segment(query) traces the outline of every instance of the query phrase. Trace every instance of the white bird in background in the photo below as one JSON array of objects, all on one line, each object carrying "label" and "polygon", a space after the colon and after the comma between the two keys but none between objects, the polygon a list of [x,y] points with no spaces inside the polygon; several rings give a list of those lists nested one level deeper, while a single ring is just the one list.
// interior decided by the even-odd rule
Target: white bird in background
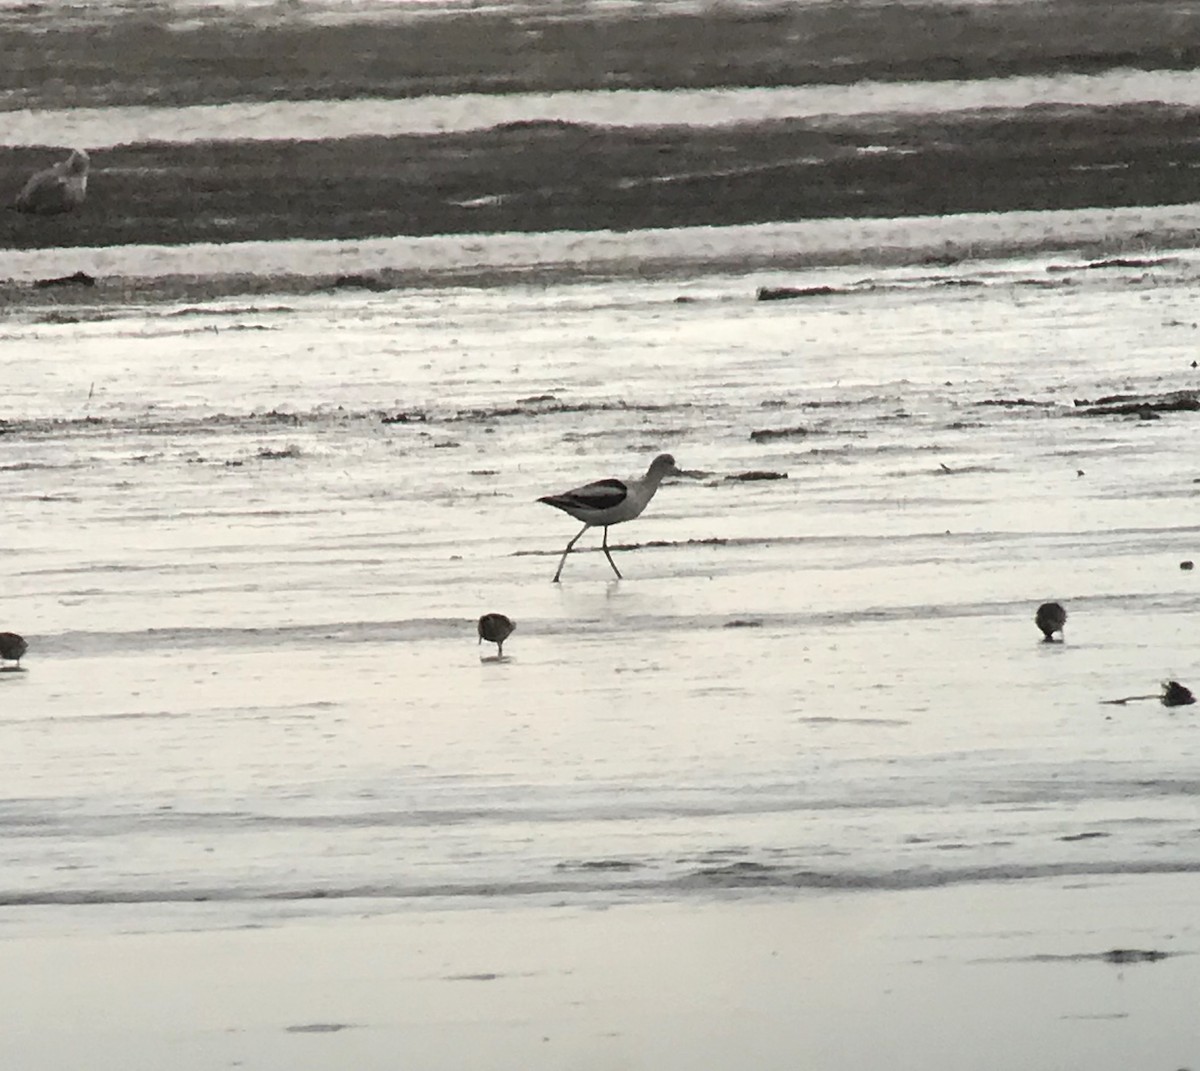
[{"label": "white bird in background", "polygon": [[77,149],[72,151],[67,159],[32,175],[19,194],[11,207],[25,214],[49,216],[67,213],[79,208],[86,196],[89,159],[85,151]]},{"label": "white bird in background", "polygon": [[539,501],[555,507],[584,523],[584,528],[567,544],[553,579],[557,583],[568,555],[577,541],[589,527],[604,526],[602,549],[618,579],[622,577],[614,562],[607,546],[608,526],[634,519],[642,513],[666,476],[683,474],[676,466],[674,458],[666,453],[655,458],[644,477],[628,481],[616,479],[603,479],[560,494],[541,497]]}]

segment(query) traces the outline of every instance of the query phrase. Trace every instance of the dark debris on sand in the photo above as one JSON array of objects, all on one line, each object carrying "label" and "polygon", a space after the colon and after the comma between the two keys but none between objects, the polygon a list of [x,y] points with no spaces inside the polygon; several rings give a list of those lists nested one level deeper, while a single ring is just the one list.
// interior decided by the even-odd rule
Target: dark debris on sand
[{"label": "dark debris on sand", "polygon": [[1158,950],[1129,949],[1115,948],[1104,952],[1089,952],[1058,954],[1042,953],[1028,957],[1031,961],[1042,962],[1075,962],[1100,961],[1118,965],[1160,962],[1173,954]]},{"label": "dark debris on sand", "polygon": [[1161,692],[1128,696],[1115,699],[1100,701],[1108,705],[1124,705],[1130,702],[1159,699],[1163,706],[1170,707],[1191,705],[1195,703],[1195,698],[1191,690],[1177,681],[1169,680],[1162,683]]},{"label": "dark debris on sand", "polygon": [[841,292],[836,288],[828,286],[815,286],[806,288],[783,287],[759,287],[756,293],[756,301],[769,301],[790,300],[808,297],[828,296]]},{"label": "dark debris on sand", "polygon": [[74,286],[95,287],[97,279],[89,274],[80,270],[71,275],[37,280],[32,284],[35,289],[45,289],[57,287]]},{"label": "dark debris on sand", "polygon": [[810,433],[810,429],[803,426],[795,426],[783,428],[768,428],[755,430],[750,433],[750,440],[754,442],[768,442],[782,439],[807,437]]},{"label": "dark debris on sand", "polygon": [[1075,399],[1075,407],[1085,416],[1133,415],[1145,419],[1154,419],[1161,412],[1187,412],[1200,411],[1200,391],[1191,388],[1148,395],[1116,395],[1106,396],[1093,400]]},{"label": "dark debris on sand", "polygon": [[725,475],[725,481],[730,482],[750,482],[784,480],[788,478],[788,474],[769,470],[752,470],[743,472]]},{"label": "dark debris on sand", "polygon": [[1104,954],[1103,958],[1107,962],[1117,964],[1152,962],[1157,962],[1169,957],[1169,953],[1157,950],[1119,949],[1113,949]]},{"label": "dark debris on sand", "polygon": [[331,285],[331,289],[362,289],[374,292],[385,292],[395,288],[395,284],[378,276],[359,274],[345,274],[336,276]]}]

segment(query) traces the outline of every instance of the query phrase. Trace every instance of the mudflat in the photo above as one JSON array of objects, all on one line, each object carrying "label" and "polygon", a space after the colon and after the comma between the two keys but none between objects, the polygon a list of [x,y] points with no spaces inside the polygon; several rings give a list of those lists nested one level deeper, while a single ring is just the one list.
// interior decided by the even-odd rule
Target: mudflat
[{"label": "mudflat", "polygon": [[744,5],[735,1],[698,11],[651,3],[637,5],[638,17],[602,4],[526,5],[466,13],[421,14],[428,5],[355,5],[354,10],[309,3],[173,10],[169,5],[23,5],[0,14],[7,55],[0,76],[0,105],[7,109],[124,105],[179,105],[236,101],[392,98],[433,94],[541,92],[595,89],[667,89],[983,78],[1127,68],[1188,70],[1200,64],[1200,8],[1167,0],[1098,5],[1090,0],[967,5],[932,3],[883,4],[854,0],[814,4]]},{"label": "mudflat", "polygon": [[[1142,103],[1119,106],[1042,106],[918,114],[870,114],[708,126],[628,127],[559,122],[515,123],[464,133],[295,140],[226,140],[187,145],[137,141],[94,152],[89,201],[78,216],[47,222],[6,213],[0,243],[9,248],[480,233],[716,226],[796,220],[1190,203],[1200,156],[1194,108]],[[332,21],[304,8],[302,15],[213,16],[187,21],[127,10],[96,26],[83,14],[24,13],[9,16],[3,31],[13,59],[0,74],[0,97],[6,110],[135,105],[179,106],[247,101],[390,98],[450,93],[793,85],[1096,72],[1114,67],[1188,69],[1200,58],[1200,12],[1155,2],[1099,10],[1091,4],[1012,4],[969,9],[856,3],[757,10],[733,7],[697,15],[662,10],[643,18],[612,18],[587,7],[569,18],[526,12]],[[0,197],[9,202],[29,172],[52,161],[58,144],[49,126],[44,145],[0,149]]]}]

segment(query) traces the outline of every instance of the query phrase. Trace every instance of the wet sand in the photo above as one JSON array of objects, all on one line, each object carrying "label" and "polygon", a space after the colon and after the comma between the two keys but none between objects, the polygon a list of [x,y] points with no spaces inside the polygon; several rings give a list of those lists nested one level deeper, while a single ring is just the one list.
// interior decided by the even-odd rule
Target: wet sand
[{"label": "wet sand", "polygon": [[[1189,282],[1158,283],[1153,264],[1110,287],[1043,271],[980,321],[967,297],[909,323],[918,305],[898,291],[855,320],[853,303],[754,305],[749,292],[660,291],[634,328],[623,296],[611,321],[580,329],[568,311],[578,296],[553,288],[448,328],[455,295],[425,294],[427,323],[398,325],[351,283],[326,297],[327,330],[277,329],[290,310],[177,310],[180,318],[106,327],[107,310],[58,309],[9,345],[8,399],[46,422],[5,434],[17,595],[35,649],[27,673],[4,680],[12,792],[36,811],[45,794],[87,800],[112,835],[63,838],[62,866],[11,866],[9,884],[92,889],[161,879],[178,899],[202,897],[217,874],[250,897],[274,882],[341,888],[394,871],[413,881],[440,877],[423,852],[533,846],[538,876],[565,858],[608,859],[657,833],[665,866],[730,848],[743,882],[626,906],[610,888],[600,909],[569,887],[503,906],[347,897],[5,907],[0,1016],[10,1062],[28,1071],[151,1069],[505,1068],[952,1069],[1191,1067],[1197,1053],[1195,874],[1088,875],[1088,864],[1191,865],[1192,714],[1097,705],[1193,666],[1181,556],[1192,556],[1190,415],[1110,424],[1064,416],[1077,394],[1194,385]],[[265,237],[447,234],[499,230],[778,219],[1190,200],[1188,114],[1149,106],[855,125],[636,135],[552,125],[425,139],[127,147],[103,154],[89,214],[33,236],[5,225],[4,244],[36,249]],[[454,772],[541,788],[557,779],[625,807],[678,771],[682,754],[701,787],[819,785],[847,762],[871,791],[892,790],[897,762],[929,800],[912,817],[828,809],[809,821],[695,816],[568,825],[413,828],[267,826],[252,844],[205,824],[185,841],[168,819],[237,805],[273,818],[400,805],[389,794]],[[27,66],[6,77],[47,91],[20,104],[220,100],[236,94],[440,91],[498,85],[499,51],[473,74],[400,85],[378,33],[270,41],[270,53],[334,73],[256,72],[236,49],[217,80],[204,62],[231,42],[216,25],[168,33],[146,17],[90,37],[66,25],[54,60],[92,73],[68,87]],[[1081,20],[1066,51],[1029,4],[928,16],[890,68],[898,75],[977,73],[1195,61],[1189,11],[1162,33],[1166,4],[1129,7],[1055,6]],[[666,439],[682,442],[685,465],[789,470],[787,482],[672,486],[630,538],[629,583],[612,588],[593,549],[560,592],[544,580],[572,527],[535,514],[542,486]],[[934,854],[965,867],[1081,858],[1071,876],[874,891],[753,888],[786,850],[797,873],[841,865],[844,840],[875,824],[884,866]],[[336,289],[336,272],[160,275],[144,290],[133,267],[78,290],[7,290],[47,304],[139,305],[149,293],[185,301],[221,292]],[[809,55],[810,78],[833,79],[850,45],[779,49],[779,17],[719,26],[756,29],[761,77],[797,78],[786,57]],[[949,771],[963,792],[1055,791],[1101,765],[1102,798],[964,808],[941,800]],[[821,424],[807,406],[838,389],[879,398],[853,430],[815,426],[813,439],[751,440],[752,429]],[[521,619],[509,666],[479,666],[467,616],[486,599]],[[849,38],[876,53],[844,63],[845,77],[878,77],[891,8],[859,9]],[[1047,594],[1071,605],[1070,644],[1043,648],[1024,604]],[[546,392],[632,407],[505,418],[499,408]],[[1189,244],[1185,216],[1127,226],[1120,241],[1153,257],[1163,233]],[[1103,219],[1080,236],[1045,227],[1031,248],[1114,249]],[[479,420],[381,424],[382,411],[480,406]],[[978,36],[974,62],[951,31],[964,20],[1035,19]],[[544,54],[541,86],[574,84],[567,45]],[[449,201],[492,189],[498,175],[522,197],[465,211]],[[651,409],[698,377],[711,399],[667,413]],[[385,287],[423,281],[385,259],[366,266]],[[752,174],[720,175],[713,158],[725,151],[757,161]],[[939,233],[913,260],[971,255]],[[703,62],[678,85],[750,76]],[[724,268],[813,263],[808,249]],[[1075,293],[1090,329],[1057,334]],[[621,65],[602,49],[604,71],[653,72],[664,59]],[[1037,395],[1048,407],[982,406],[1012,393]],[[283,205],[272,182],[281,169],[304,177]],[[691,182],[663,183],[663,157],[698,173]],[[986,267],[946,292],[987,294]],[[389,182],[398,168],[418,195],[399,205]],[[579,702],[578,672],[613,665]],[[870,720],[901,710],[925,736]],[[24,149],[2,155],[4,176],[35,161]],[[462,807],[451,779],[424,802]],[[747,344],[791,357],[748,367]],[[430,474],[454,470],[455,490],[430,490]],[[205,77],[164,77],[190,56]],[[322,180],[348,192],[331,214]],[[653,718],[618,697],[651,695]],[[882,138],[912,154],[863,153]],[[725,406],[735,388],[748,398],[735,420]],[[380,43],[378,68],[360,62],[369,41]],[[64,260],[53,275],[105,263]],[[537,200],[543,174],[560,193]]]},{"label": "wet sand", "polygon": [[[1195,715],[1149,704],[1108,709],[1099,700],[1153,689],[1165,671],[1193,685],[1195,583],[1176,564],[1194,555],[1192,413],[1150,421],[1072,416],[1073,398],[1194,384],[1190,265],[1040,272],[1038,286],[962,277],[958,286],[853,288],[806,303],[753,303],[747,281],[654,287],[586,288],[330,296],[255,308],[127,310],[115,319],[8,328],[7,405],[33,418],[1,435],[13,607],[33,644],[27,672],[1,680],[8,825],[0,1012],[10,1062],[29,1071],[69,1071],[84,1047],[97,1071],[242,1065],[272,1071],[425,1068],[795,1068],[1186,1068],[1196,1048],[1194,888],[1195,868]],[[611,583],[594,534],[559,588],[547,579],[573,526],[534,502],[536,494],[628,466],[662,443],[696,469],[788,471],[780,482],[675,481],[619,539],[626,582]],[[519,619],[508,664],[481,664],[469,614],[499,608]],[[1071,607],[1067,644],[1041,644],[1032,607],[1051,594]],[[801,427],[803,435],[754,439],[754,430]]]},{"label": "wet sand", "polygon": [[[334,1066],[380,1071],[403,1064],[430,1070],[557,1071],[566,1068],[690,1071],[695,1068],[948,1069],[1088,1068],[1092,1071],[1192,1067],[1200,1041],[1192,1000],[1200,979],[1194,911],[1194,877],[1154,877],[842,896],[819,893],[703,904],[617,906],[601,910],[550,904],[510,910],[430,908],[410,914],[357,917],[352,911],[298,919],[285,927],[187,932],[201,911],[111,907],[103,929],[84,919],[73,935],[28,936],[5,940],[0,1015],[9,1060],[28,1071],[71,1071],[82,1048],[96,1071],[170,1067],[183,1071],[240,1065],[263,1071],[326,1071]],[[29,909],[28,923],[35,932],[43,912]]]},{"label": "wet sand", "polygon": [[[988,273],[990,264],[1009,258],[1059,255],[1054,273],[1103,269],[1115,260],[1149,268],[1173,254],[1185,261],[1200,232],[1200,208],[1191,204],[1154,207],[870,219],[838,219],[744,227],[453,236],[400,237],[342,242],[257,242],[26,250],[3,258],[10,278],[0,282],[0,297],[13,313],[63,323],[112,315],[113,307],[237,296],[397,293],[414,288],[543,286],[599,280],[677,281],[682,288],[708,275],[746,274],[743,295],[754,293],[753,273],[770,272],[774,284],[790,284],[810,268],[860,268],[868,275],[875,269],[906,265],[924,272]],[[1031,268],[1030,285],[1051,281],[1042,265]]]}]

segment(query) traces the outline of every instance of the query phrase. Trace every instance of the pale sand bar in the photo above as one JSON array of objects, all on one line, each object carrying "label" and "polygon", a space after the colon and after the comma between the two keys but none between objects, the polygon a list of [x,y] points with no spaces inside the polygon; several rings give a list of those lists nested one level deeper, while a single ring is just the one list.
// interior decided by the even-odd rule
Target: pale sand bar
[{"label": "pale sand bar", "polygon": [[[234,929],[195,929],[229,917],[229,905],[198,906],[5,909],[0,1014],[8,1067],[32,1071],[186,1071],[230,1067],[285,1071],[352,1069],[714,1069],[1080,1069],[1194,1068],[1200,1055],[1195,875],[1060,879],[896,892],[808,892],[603,908],[582,905],[452,906],[377,914],[388,904],[363,901],[327,905],[327,913]],[[1103,957],[1116,948],[1168,953],[1152,962],[1113,963]]]}]

